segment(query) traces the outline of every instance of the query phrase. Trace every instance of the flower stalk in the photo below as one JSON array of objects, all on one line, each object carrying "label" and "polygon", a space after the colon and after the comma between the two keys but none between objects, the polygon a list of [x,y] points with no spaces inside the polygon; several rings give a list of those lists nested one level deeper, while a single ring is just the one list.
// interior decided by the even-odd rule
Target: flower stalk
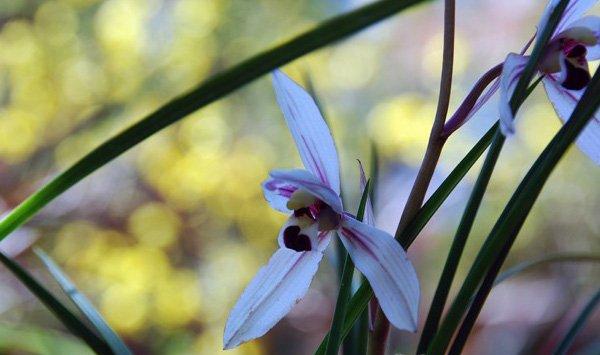
[{"label": "flower stalk", "polygon": [[[422,205],[441,154],[446,138],[443,134],[449,107],[451,93],[454,57],[455,17],[455,0],[445,0],[444,15],[443,54],[439,94],[437,107],[425,154],[411,191],[399,221],[396,233],[396,238],[400,235],[409,222],[415,217]],[[375,328],[370,341],[370,354],[375,355],[384,354],[390,328],[390,324],[381,311],[377,311]]]}]

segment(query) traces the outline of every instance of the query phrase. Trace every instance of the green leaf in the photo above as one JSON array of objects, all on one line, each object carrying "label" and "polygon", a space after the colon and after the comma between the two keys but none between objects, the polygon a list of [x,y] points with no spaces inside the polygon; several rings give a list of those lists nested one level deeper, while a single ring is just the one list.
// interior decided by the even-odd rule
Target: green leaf
[{"label": "green leaf", "polygon": [[58,300],[29,274],[26,270],[22,268],[15,262],[0,252],[0,260],[11,272],[15,276],[61,321],[69,331],[80,338],[98,354],[113,354],[107,343],[96,335],[93,331]]},{"label": "green leaf", "polygon": [[535,259],[522,262],[507,269],[496,278],[494,285],[495,286],[530,269],[544,264],[561,262],[600,262],[600,254],[580,253],[559,253],[553,255],[542,257]]},{"label": "green leaf", "polygon": [[[600,72],[597,71],[570,118],[563,126],[548,145],[529,171],[511,198],[480,251],[462,287],[432,343],[428,350],[428,353],[436,354],[444,352],[455,329],[469,304],[469,301],[490,268],[498,260],[502,262],[521,228],[549,176],[570,145],[593,116],[600,103]],[[505,255],[502,250],[506,250]]]},{"label": "green leaf", "polygon": [[[504,138],[497,129],[490,149],[484,161],[482,168],[474,186],[462,216],[451,246],[430,307],[417,349],[417,353],[425,353],[430,342],[438,327],[456,271],[469,235],[476,218],[478,210],[481,204],[504,143]],[[529,96],[541,81],[541,76],[526,90],[524,100]]]},{"label": "green leaf", "polygon": [[110,327],[88,299],[79,291],[68,277],[60,268],[43,250],[36,248],[34,251],[60,286],[65,293],[77,307],[86,317],[89,322],[94,326],[96,330],[112,350],[114,354],[121,355],[131,355],[131,352],[117,334]]},{"label": "green leaf", "polygon": [[28,198],[8,214],[0,224],[0,240],[17,228],[48,203],[91,173],[157,132],[197,110],[221,98],[267,73],[310,52],[346,37],[425,0],[381,0],[326,21],[314,28],[280,45],[252,57],[229,69],[210,78],[189,92],[181,95],[147,116],[129,128],[100,145]]},{"label": "green leaf", "polygon": [[36,326],[28,325],[15,325],[4,322],[0,324],[0,353],[5,354],[26,354],[49,355],[64,354],[93,355],[94,353],[89,347],[73,336],[53,330],[40,328]]},{"label": "green leaf", "polygon": [[[331,327],[324,352],[328,355],[337,355],[339,351],[339,347],[343,338],[342,335],[342,328],[344,324],[344,318],[349,300],[351,295],[352,285],[352,280],[355,267],[348,253],[345,254],[345,259],[339,291]],[[371,180],[367,181],[367,182],[362,195],[357,215],[357,220],[362,221],[370,191]]]},{"label": "green leaf", "polygon": [[588,318],[592,315],[595,308],[600,302],[600,289],[598,289],[591,299],[586,305],[570,328],[565,336],[561,341],[555,350],[553,354],[556,355],[562,355],[567,353],[567,351],[574,340],[576,336],[583,327]]},{"label": "green leaf", "polygon": [[[470,308],[465,316],[450,348],[449,354],[460,354],[467,342],[469,334],[473,328],[487,298],[492,288],[501,282],[526,270],[544,263],[555,262],[569,262],[600,261],[600,255],[573,253],[563,253],[541,258],[521,263],[503,273],[496,278],[498,272],[501,267],[504,260],[503,258],[497,258],[484,279],[476,294],[472,299]],[[503,250],[502,254],[508,254],[508,247],[507,250]]]},{"label": "green leaf", "polygon": [[[498,129],[498,123],[496,123],[473,147],[436,190],[422,207],[413,220],[405,229],[399,240],[404,249],[407,249],[434,214],[474,164],[487,148],[491,142],[494,135]],[[368,282],[364,281],[351,299],[347,308],[347,312],[341,337],[345,337],[351,330],[355,322],[366,308],[370,299],[374,294]],[[327,335],[322,342],[317,350],[316,354],[324,354]]]}]

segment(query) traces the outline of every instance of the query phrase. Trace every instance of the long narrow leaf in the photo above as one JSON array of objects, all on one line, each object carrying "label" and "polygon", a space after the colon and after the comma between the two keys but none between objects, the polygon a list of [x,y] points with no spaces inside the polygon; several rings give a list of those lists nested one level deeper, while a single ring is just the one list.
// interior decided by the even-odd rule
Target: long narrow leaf
[{"label": "long narrow leaf", "polygon": [[76,288],[74,284],[60,268],[43,250],[36,248],[35,253],[40,259],[62,289],[65,293],[77,307],[87,318],[90,323],[94,326],[96,330],[104,340],[110,347],[115,354],[120,355],[131,355],[131,352],[120,338],[106,322],[88,299]]},{"label": "long narrow leaf", "polygon": [[515,192],[486,240],[448,314],[429,349],[430,353],[442,353],[450,340],[453,332],[468,306],[471,297],[485,276],[488,270],[497,258],[504,259],[507,255],[501,254],[503,249],[509,250],[549,176],[570,145],[584,128],[598,108],[600,101],[600,72],[597,71],[570,118],[563,126],[531,168]]},{"label": "long narrow leaf", "polygon": [[328,20],[306,32],[282,44],[248,59],[228,70],[212,77],[191,91],[169,102],[140,121],[102,144],[55,178],[15,208],[0,224],[0,240],[17,228],[52,200],[96,170],[155,133],[195,111],[217,100],[273,70],[303,55],[348,36],[397,13],[425,0],[382,0]]},{"label": "long narrow leaf", "polygon": [[[352,280],[355,267],[348,253],[346,253],[340,286],[330,332],[327,341],[326,349],[325,353],[328,355],[337,355],[342,338],[342,330],[344,323],[344,318],[352,290]],[[363,192],[357,214],[357,220],[362,221],[366,207],[366,205],[370,192],[370,180],[367,182]]]},{"label": "long narrow leaf", "polygon": [[600,302],[600,289],[598,289],[594,295],[586,305],[570,328],[566,335],[561,341],[554,352],[554,355],[561,355],[565,354],[574,340],[576,336],[583,327],[588,318],[591,316],[596,307]]},{"label": "long narrow leaf", "polygon": [[[498,122],[486,132],[486,133],[473,147],[436,190],[422,207],[413,220],[404,231],[400,238],[400,242],[404,249],[408,249],[416,237],[450,194],[487,148],[491,142],[494,135],[498,129]],[[344,337],[350,332],[354,324],[366,307],[369,301],[373,295],[373,291],[366,280],[353,296],[348,304],[348,308],[344,323],[342,335]],[[327,334],[315,354],[323,354],[328,336]]]},{"label": "long narrow leaf", "polygon": [[495,286],[530,269],[541,265],[550,263],[575,262],[593,262],[595,263],[600,262],[600,254],[580,253],[559,253],[553,255],[542,257],[535,259],[522,262],[505,270],[495,279],[494,286]]},{"label": "long narrow leaf", "polygon": [[66,307],[38,282],[23,268],[7,256],[0,252],[0,260],[12,273],[16,277],[61,321],[69,331],[80,338],[98,354],[112,354],[110,347],[90,329]]},{"label": "long narrow leaf", "polygon": [[[451,246],[430,307],[417,349],[417,353],[424,353],[429,345],[431,339],[437,330],[448,295],[466,243],[475,221],[476,217],[502,149],[505,140],[503,135],[497,131],[492,142],[489,150],[461,218]],[[527,98],[539,84],[542,78],[541,77],[525,91],[525,96],[521,101]]]},{"label": "long narrow leaf", "polygon": [[[504,260],[504,256],[497,259],[488,272],[472,301],[468,311],[464,318],[449,350],[449,355],[457,354],[461,354],[463,348],[466,344],[469,335],[474,326],[492,288],[502,281],[519,273],[531,267],[548,262],[567,261],[600,261],[600,255],[596,256],[596,260],[591,255],[571,254],[561,254],[550,257],[534,260],[520,264],[509,270],[496,278]],[[510,244],[507,244],[501,254],[507,254],[510,248]]]}]

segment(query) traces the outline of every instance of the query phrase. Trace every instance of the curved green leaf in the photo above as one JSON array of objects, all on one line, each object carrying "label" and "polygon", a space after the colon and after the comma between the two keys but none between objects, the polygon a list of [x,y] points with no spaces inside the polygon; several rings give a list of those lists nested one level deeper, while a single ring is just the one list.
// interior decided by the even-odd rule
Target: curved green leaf
[{"label": "curved green leaf", "polygon": [[61,269],[42,249],[36,248],[34,251],[65,293],[77,307],[86,317],[89,322],[94,326],[96,330],[104,340],[110,347],[115,354],[120,355],[131,355],[131,352],[120,338],[106,322],[101,315],[92,304],[75,286],[65,273]]},{"label": "curved green leaf", "polygon": [[339,16],[335,17],[300,35],[282,44],[248,59],[228,70],[210,78],[191,91],[176,98],[147,116],[137,123],[102,144],[28,198],[8,214],[0,224],[0,240],[17,228],[48,203],[81,180],[96,170],[155,133],[195,111],[221,98],[267,73],[308,53],[352,34],[425,0],[382,0]]},{"label": "curved green leaf", "polygon": [[97,354],[112,354],[112,350],[105,341],[101,339],[67,308],[29,274],[26,270],[22,268],[15,262],[0,252],[0,260],[11,272],[15,276],[62,322],[69,331],[80,338],[94,350]]}]

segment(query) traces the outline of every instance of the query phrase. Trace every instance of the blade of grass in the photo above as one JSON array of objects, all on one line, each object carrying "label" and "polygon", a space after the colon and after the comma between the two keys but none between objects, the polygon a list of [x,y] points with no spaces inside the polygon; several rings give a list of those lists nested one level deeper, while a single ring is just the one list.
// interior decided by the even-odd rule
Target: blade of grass
[{"label": "blade of grass", "polygon": [[[448,196],[494,139],[504,139],[498,135],[498,123],[496,123],[478,142],[431,196],[400,235],[399,240],[404,249],[408,248],[422,229]],[[543,50],[543,43],[547,42],[559,19],[557,12],[562,13],[564,6],[568,1],[562,0],[553,13],[539,40],[535,46],[530,59],[518,83],[511,100],[511,106],[514,112],[524,101],[527,95],[531,93],[527,86],[535,72],[536,64]],[[359,289],[352,298],[349,303],[344,329],[344,334],[350,331],[351,327],[367,304],[373,293],[369,283],[363,283]],[[327,334],[316,353],[321,354],[328,335]],[[522,93],[520,97],[516,97],[517,93]],[[526,87],[522,91],[521,86]]]},{"label": "blade of grass", "polygon": [[495,286],[530,269],[544,264],[570,262],[591,262],[595,263],[600,262],[600,254],[582,253],[558,253],[556,254],[542,257],[535,259],[522,262],[507,269],[496,278],[494,285]]},{"label": "blade of grass", "polygon": [[[475,220],[478,211],[505,141],[505,137],[498,132],[493,141],[462,217],[437,288],[419,344],[417,353],[422,353],[428,349],[434,335],[438,340],[436,352],[445,350],[454,330],[446,329],[451,334],[444,334],[444,337],[438,337],[436,333],[452,282],[465,245]],[[530,57],[511,97],[510,102],[511,112],[515,115],[531,91],[529,83],[537,71],[537,66],[546,46],[561,18],[570,0],[561,0],[554,9],[540,36],[536,42]]]},{"label": "blade of grass", "polygon": [[561,355],[566,354],[569,348],[574,340],[576,336],[583,327],[588,318],[592,315],[593,311],[600,302],[600,289],[598,289],[594,295],[586,305],[570,328],[566,335],[561,341],[557,347],[553,354],[556,355]]},{"label": "blade of grass", "polygon": [[[507,271],[508,274],[504,273],[496,278],[498,272],[502,265],[504,258],[497,258],[496,262],[492,265],[473,300],[471,305],[460,327],[449,351],[450,355],[455,354],[457,355],[462,353],[462,350],[486,300],[492,288],[502,281],[519,273],[526,269],[543,263],[561,261],[600,261],[600,255],[595,256],[588,254],[568,254],[568,253],[530,261],[516,266],[512,269]],[[501,255],[508,254],[508,250],[503,250]]]},{"label": "blade of grass", "polygon": [[[433,336],[437,330],[441,316],[465,246],[491,178],[493,172],[501,152],[505,139],[501,132],[497,131],[491,144],[490,149],[487,154],[460,221],[450,249],[430,307],[417,349],[417,354],[425,353]],[[541,81],[541,77],[533,83],[525,93],[525,99],[529,96]]]},{"label": "blade of grass", "polygon": [[0,240],[17,228],[48,203],[81,180],[96,170],[155,133],[195,111],[217,100],[273,70],[303,55],[348,36],[425,0],[381,0],[328,20],[308,31],[282,44],[248,59],[230,69],[212,77],[192,90],[169,102],[134,125],[100,145],[28,198],[8,214],[0,224]]},{"label": "blade of grass", "polygon": [[[405,250],[410,246],[420,232],[438,209],[490,144],[494,135],[498,129],[498,122],[486,132],[486,133],[473,147],[436,190],[423,206],[401,236],[400,242]],[[354,324],[366,307],[373,294],[373,292],[369,284],[365,281],[349,301],[348,308],[345,319],[342,335],[344,337],[350,332]],[[327,334],[314,354],[324,354],[327,338]]]},{"label": "blade of grass", "polygon": [[105,341],[100,338],[85,324],[57,299],[43,286],[39,283],[23,268],[7,256],[0,252],[0,260],[9,270],[16,277],[57,317],[70,332],[81,339],[93,350],[99,354],[112,354],[112,350]]},{"label": "blade of grass", "polygon": [[106,322],[101,315],[87,298],[76,288],[74,284],[60,268],[42,249],[36,248],[34,251],[64,292],[71,300],[94,327],[97,332],[110,347],[115,355],[131,355],[132,353],[120,338]]},{"label": "blade of grass", "polygon": [[563,126],[548,145],[521,182],[490,233],[470,270],[464,283],[430,347],[428,352],[435,354],[442,353],[445,349],[456,327],[469,304],[470,299],[485,276],[504,248],[510,249],[527,216],[554,168],[566,151],[595,113],[600,103],[600,72],[597,71],[570,118]]},{"label": "blade of grass", "polygon": [[[344,318],[349,300],[351,295],[352,285],[352,280],[355,267],[348,253],[346,253],[345,259],[339,291],[329,336],[325,350],[326,355],[337,355],[342,339],[342,329],[344,322]],[[357,220],[362,221],[364,214],[366,205],[370,192],[370,180],[367,182],[362,195],[357,215]]]}]

